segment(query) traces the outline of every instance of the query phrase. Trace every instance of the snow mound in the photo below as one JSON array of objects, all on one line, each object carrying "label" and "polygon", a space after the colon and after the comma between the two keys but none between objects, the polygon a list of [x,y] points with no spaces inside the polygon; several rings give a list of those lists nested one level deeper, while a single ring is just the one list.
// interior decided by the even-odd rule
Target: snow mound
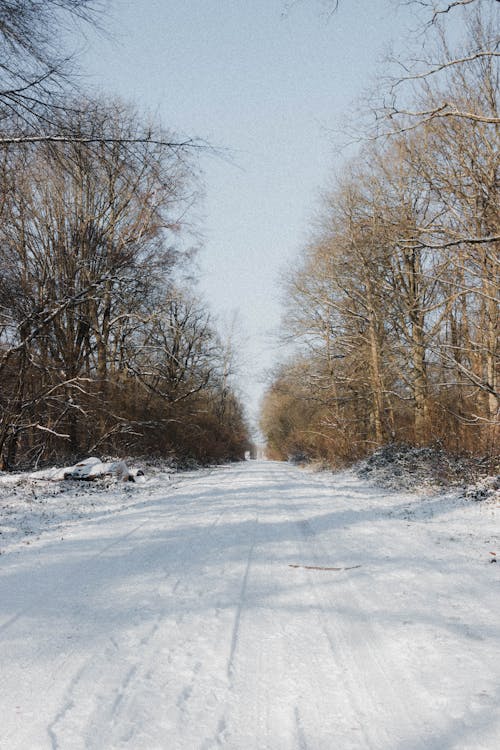
[{"label": "snow mound", "polygon": [[482,472],[479,461],[471,457],[456,456],[449,454],[439,446],[414,447],[404,444],[389,444],[378,449],[370,457],[359,464],[356,473],[361,477],[369,480],[375,484],[392,489],[425,490],[431,491],[442,487],[474,484]]},{"label": "snow mound", "polygon": [[123,481],[128,481],[131,475],[127,466],[124,461],[102,462],[99,458],[91,457],[71,467],[64,471],[64,479],[84,480],[88,481],[108,476],[112,476]]},{"label": "snow mound", "polygon": [[500,503],[500,475],[492,476],[484,477],[476,483],[467,487],[465,493],[465,498],[476,501],[484,501],[482,500],[494,501]]},{"label": "snow mound", "polygon": [[52,468],[30,473],[27,477],[32,480],[45,480],[52,481],[75,480],[92,481],[105,478],[114,478],[119,481],[137,481],[145,473],[139,469],[130,469],[124,461],[120,460],[105,462],[98,458],[94,457],[90,457],[81,461],[74,465],[60,468]]}]

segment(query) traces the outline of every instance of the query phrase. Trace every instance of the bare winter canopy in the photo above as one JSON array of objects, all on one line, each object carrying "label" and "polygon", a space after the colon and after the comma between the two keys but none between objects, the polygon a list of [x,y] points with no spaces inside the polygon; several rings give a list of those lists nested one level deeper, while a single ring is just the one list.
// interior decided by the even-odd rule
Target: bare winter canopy
[{"label": "bare winter canopy", "polygon": [[419,76],[409,74],[400,86],[412,80],[414,101],[408,100],[409,108],[376,113],[388,138],[373,138],[324,198],[321,222],[300,262],[284,279],[288,307],[282,335],[301,344],[295,357],[278,369],[266,397],[262,426],[276,455],[312,455],[333,460],[356,457],[387,441],[397,439],[420,444],[439,439],[452,450],[473,450],[497,456],[500,420],[500,180],[498,22],[498,3],[474,1],[434,6],[430,30],[458,5],[470,6],[466,24],[467,34],[461,49],[451,49],[439,28],[435,49],[443,62],[442,69]]},{"label": "bare winter canopy", "polygon": [[[53,43],[60,25],[94,23],[105,4],[89,0],[12,0],[0,3],[0,458],[2,467],[89,452],[159,452],[204,459],[241,457],[248,442],[241,406],[231,387],[232,351],[221,341],[191,282],[189,216],[198,192],[194,152],[199,143],[177,137],[122,104],[90,100],[72,85],[71,56]],[[299,262],[283,279],[287,302],[283,337],[299,345],[290,360],[277,368],[264,404],[262,427],[275,456],[302,455],[348,460],[394,438],[421,444],[438,439],[454,450],[477,450],[494,457],[499,438],[500,379],[499,12],[498,0],[410,0],[423,28],[406,59],[393,60],[363,121],[365,146],[324,196],[320,224]],[[450,19],[459,20],[463,39],[450,31]]]},{"label": "bare winter canopy", "polygon": [[92,452],[152,452],[204,460],[241,457],[246,447],[247,435],[240,404],[231,390],[227,348],[219,340],[203,303],[195,296],[190,279],[189,214],[198,194],[196,167],[189,153],[194,142],[181,140],[156,125],[145,124],[138,114],[123,104],[89,100],[71,86],[69,58],[58,51],[60,25],[71,21],[94,22],[99,3],[88,0],[14,0],[0,3],[0,382],[0,468]]}]

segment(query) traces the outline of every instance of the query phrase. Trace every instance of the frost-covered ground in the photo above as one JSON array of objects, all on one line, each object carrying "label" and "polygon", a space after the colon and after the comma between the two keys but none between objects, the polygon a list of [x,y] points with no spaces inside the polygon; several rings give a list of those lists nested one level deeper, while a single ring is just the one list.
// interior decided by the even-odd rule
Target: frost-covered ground
[{"label": "frost-covered ground", "polygon": [[499,551],[499,505],[494,496],[477,503],[455,494],[441,495],[377,489],[352,473],[313,474],[285,464],[248,462],[237,466],[173,477],[160,473],[141,484],[53,484],[21,478],[0,478],[0,749],[5,750],[211,750],[364,750],[496,750],[500,745],[500,564],[492,563]]},{"label": "frost-covered ground", "polygon": [[467,497],[479,500],[485,499],[500,500],[500,475],[489,474],[493,469],[494,460],[488,461],[471,456],[467,457],[449,454],[439,446],[416,447],[399,443],[392,443],[379,448],[370,456],[359,463],[356,469],[359,476],[367,479],[372,483],[390,489],[405,490],[418,488],[419,491],[436,491],[440,488],[455,487],[464,489]]},{"label": "frost-covered ground", "polygon": [[[145,499],[156,492],[163,494],[175,490],[181,482],[191,477],[193,473],[177,473],[164,462],[141,463],[140,470],[146,472],[147,476],[138,477],[136,481],[140,486],[140,492],[137,484],[130,484],[112,476],[92,481],[62,481],[63,476],[75,467],[52,468],[33,472],[17,473],[0,473],[0,555],[20,545],[30,545],[39,540],[41,535],[52,531],[55,538],[76,523],[80,523],[83,519],[115,513]],[[107,467],[112,464],[100,464]]]}]

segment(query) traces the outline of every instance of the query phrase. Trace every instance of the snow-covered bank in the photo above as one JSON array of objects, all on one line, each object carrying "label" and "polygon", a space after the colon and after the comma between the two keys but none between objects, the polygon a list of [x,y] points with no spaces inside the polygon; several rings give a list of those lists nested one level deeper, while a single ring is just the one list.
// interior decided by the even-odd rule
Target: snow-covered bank
[{"label": "snow-covered bank", "polygon": [[455,494],[422,496],[376,489],[351,473],[314,475],[284,464],[251,462],[218,470],[172,479],[158,477],[152,484],[115,486],[104,496],[78,484],[74,501],[85,506],[81,517],[59,515],[58,522],[27,545],[12,537],[0,559],[0,747],[13,750],[63,750],[128,748],[135,750],[283,749],[338,750],[493,750],[500,746],[500,564],[490,564],[499,551],[498,506],[495,502],[471,503]]},{"label": "snow-covered bank", "polygon": [[421,492],[441,492],[453,488],[461,489],[464,496],[472,500],[489,500],[500,503],[500,465],[492,460],[482,459],[471,455],[467,457],[448,453],[438,445],[433,446],[417,447],[406,444],[395,443],[382,446],[366,459],[362,460],[355,468],[358,475],[372,484],[389,489],[398,490],[409,490]]},{"label": "snow-covered bank", "polygon": [[[143,467],[147,474],[137,477],[138,484],[124,482],[122,476],[115,473],[89,481],[64,480],[64,475],[70,475],[75,467],[54,468],[31,472],[15,473],[0,473],[0,555],[16,549],[20,545],[33,545],[49,532],[60,538],[64,531],[85,520],[122,511],[157,493],[162,495],[175,491],[183,481],[206,470],[193,472],[176,472],[165,462],[157,461]],[[101,463],[99,468],[113,466]],[[90,464],[90,469],[98,464]],[[134,467],[133,474],[138,472]]]}]

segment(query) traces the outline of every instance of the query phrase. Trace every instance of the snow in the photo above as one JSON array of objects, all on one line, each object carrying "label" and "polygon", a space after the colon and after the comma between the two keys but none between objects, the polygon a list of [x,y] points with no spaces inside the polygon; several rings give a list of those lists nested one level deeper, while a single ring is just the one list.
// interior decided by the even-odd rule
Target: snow
[{"label": "snow", "polygon": [[[357,473],[377,485],[392,489],[413,489],[417,486],[419,490],[432,492],[439,488],[469,484],[473,496],[473,488],[478,482],[482,483],[488,468],[484,459],[472,456],[460,456],[447,453],[440,445],[417,447],[400,443],[391,443],[381,447],[357,465]],[[496,479],[500,482],[500,477],[487,477],[493,492]],[[480,496],[482,500],[486,496],[480,492]]]},{"label": "snow", "polygon": [[[124,461],[120,461],[104,462],[100,459],[96,457],[89,457],[72,466],[60,467],[56,467],[29,473],[26,478],[35,481],[39,480],[61,481],[66,479],[79,480],[85,480],[89,481],[108,476],[115,477],[123,481],[127,481],[130,477],[134,477],[134,473],[129,469]],[[0,478],[0,486],[4,482],[9,480],[6,477]],[[21,475],[20,480],[24,479]]]},{"label": "snow", "polygon": [[432,495],[376,488],[354,474],[314,474],[286,464],[252,462],[174,477],[161,473],[139,485],[123,483],[40,482],[35,487],[21,478],[0,477],[0,711],[0,748],[8,750],[209,750],[221,747],[230,750],[493,750],[500,747],[500,565],[490,563],[499,551],[497,501],[471,502],[455,493]]}]

